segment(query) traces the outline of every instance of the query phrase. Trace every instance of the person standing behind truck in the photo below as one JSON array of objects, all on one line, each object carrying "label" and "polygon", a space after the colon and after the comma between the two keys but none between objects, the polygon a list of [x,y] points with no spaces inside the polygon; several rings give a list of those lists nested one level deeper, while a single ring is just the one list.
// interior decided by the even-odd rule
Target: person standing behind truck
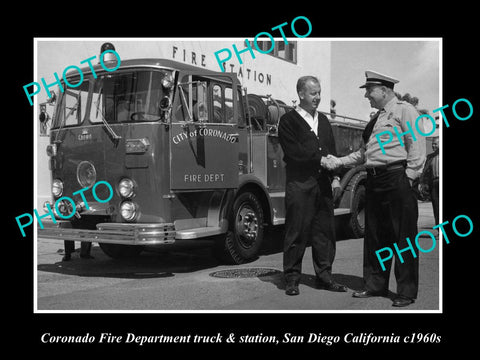
[{"label": "person standing behind truck", "polygon": [[[64,243],[64,255],[62,259],[62,261],[70,261],[71,259],[71,254],[76,251],[75,250],[75,241],[65,240]],[[90,255],[91,249],[91,242],[86,242],[82,241],[81,244],[80,258],[85,259],[93,259],[93,256]]]},{"label": "person standing behind truck", "polygon": [[435,137],[432,142],[432,148],[433,152],[427,156],[425,164],[424,170],[420,178],[420,183],[421,191],[429,192],[431,200],[435,219],[435,224],[439,224],[439,138]]},{"label": "person standing behind truck", "polygon": [[321,86],[319,80],[312,76],[305,76],[298,79],[297,84],[297,92],[300,100],[299,107],[283,115],[280,120],[278,130],[279,141],[284,152],[284,160],[286,164],[286,183],[285,202],[286,210],[283,264],[287,295],[298,295],[303,255],[308,241],[311,240],[313,264],[316,275],[316,284],[317,288],[340,292],[347,291],[346,287],[334,282],[331,274],[336,248],[332,186],[338,189],[340,185],[337,178],[331,185],[332,172],[327,169],[334,163],[327,158],[327,154],[336,154],[335,142],[330,124],[326,116],[316,111],[320,101]]}]

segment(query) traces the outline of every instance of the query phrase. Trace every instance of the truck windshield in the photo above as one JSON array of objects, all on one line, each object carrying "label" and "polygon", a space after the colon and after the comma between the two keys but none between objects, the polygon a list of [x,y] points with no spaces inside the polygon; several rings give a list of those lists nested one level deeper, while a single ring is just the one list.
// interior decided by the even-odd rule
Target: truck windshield
[{"label": "truck windshield", "polygon": [[[160,71],[152,70],[137,70],[108,74],[98,75],[96,79],[92,77],[84,80],[81,86],[73,88],[65,87],[65,91],[58,109],[58,116],[53,127],[79,125],[86,121],[95,124],[105,122],[110,124],[132,122],[158,121],[166,116],[165,105],[161,106],[167,96],[171,100],[171,89],[163,87],[172,77],[172,72],[165,70]],[[68,81],[75,84],[74,79]]]},{"label": "truck windshield", "polygon": [[156,121],[162,119],[162,112],[160,108],[160,102],[164,96],[164,92],[162,86],[163,72],[151,71],[136,71],[127,73],[111,74],[107,74],[99,77],[95,82],[92,97],[92,101],[90,111],[90,121],[93,123],[101,122],[103,117],[109,123],[148,121]]}]

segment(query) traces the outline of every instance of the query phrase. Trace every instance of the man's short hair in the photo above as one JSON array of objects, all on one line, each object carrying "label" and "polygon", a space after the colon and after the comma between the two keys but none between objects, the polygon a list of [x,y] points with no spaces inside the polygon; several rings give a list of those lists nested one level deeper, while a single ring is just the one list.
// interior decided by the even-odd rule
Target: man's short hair
[{"label": "man's short hair", "polygon": [[312,81],[318,84],[320,84],[320,82],[317,77],[309,75],[305,76],[303,76],[298,79],[296,87],[297,93],[298,93],[305,88],[305,86],[308,81]]}]

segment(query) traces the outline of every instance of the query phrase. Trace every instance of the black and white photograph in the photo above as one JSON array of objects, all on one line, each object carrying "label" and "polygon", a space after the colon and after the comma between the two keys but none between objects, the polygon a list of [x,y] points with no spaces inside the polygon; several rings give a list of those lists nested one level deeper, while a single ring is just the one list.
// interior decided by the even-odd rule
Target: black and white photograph
[{"label": "black and white photograph", "polygon": [[[439,94],[441,39],[316,39],[259,37],[249,44],[238,40],[182,39],[36,39],[37,78],[42,80],[26,88],[39,103],[37,130],[37,266],[37,311],[388,311],[399,310],[432,312],[441,310],[440,240],[434,213],[439,211],[441,137],[435,110],[442,105]],[[381,122],[365,138],[366,125],[383,116]],[[61,69],[63,81],[53,84],[55,69]],[[430,167],[423,172],[428,153]],[[410,249],[404,238],[411,237]],[[22,225],[29,217],[18,219]]]},{"label": "black and white photograph", "polygon": [[477,224],[473,145],[477,101],[471,88],[476,71],[461,67],[460,53],[472,63],[471,51],[440,31],[359,33],[319,31],[320,18],[306,11],[283,14],[233,31],[198,33],[191,27],[150,34],[101,31],[73,36],[59,31],[38,31],[26,40],[28,71],[15,81],[16,103],[31,122],[22,125],[32,136],[24,136],[23,158],[14,161],[24,174],[16,188],[25,183],[24,202],[17,201],[8,213],[12,235],[31,263],[21,270],[21,315],[29,320],[28,340],[47,353],[76,346],[82,351],[113,350],[179,351],[214,346],[219,350],[250,349],[294,350],[304,346],[318,353],[336,351],[412,349],[420,346],[437,351],[474,337],[474,332],[447,326],[448,321],[468,321],[467,309],[474,300],[473,258]]}]

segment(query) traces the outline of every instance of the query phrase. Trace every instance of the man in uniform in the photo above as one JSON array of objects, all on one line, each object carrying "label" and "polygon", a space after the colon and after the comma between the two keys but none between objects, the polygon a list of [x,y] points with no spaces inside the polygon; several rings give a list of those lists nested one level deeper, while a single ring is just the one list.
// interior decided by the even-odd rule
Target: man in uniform
[{"label": "man in uniform", "polygon": [[339,159],[342,165],[356,165],[365,164],[367,172],[366,191],[366,227],[364,241],[364,261],[363,268],[364,290],[352,293],[354,297],[363,298],[374,296],[385,296],[388,292],[388,284],[392,260],[384,261],[385,270],[383,270],[375,252],[384,247],[393,248],[393,243],[397,244],[401,257],[395,251],[395,275],[397,283],[397,295],[393,301],[393,306],[407,306],[416,300],[418,289],[418,257],[414,257],[405,238],[414,239],[417,234],[418,206],[416,198],[411,187],[413,180],[420,176],[425,160],[425,139],[415,131],[418,112],[411,104],[397,99],[393,90],[394,85],[398,80],[373,71],[365,71],[366,83],[359,88],[366,88],[365,96],[378,111],[365,128],[362,147],[357,151]]},{"label": "man in uniform", "polygon": [[285,200],[286,210],[284,252],[283,264],[287,295],[299,295],[298,285],[300,280],[302,261],[307,242],[311,240],[313,262],[316,278],[316,284],[317,288],[340,292],[348,291],[345,286],[335,283],[332,278],[332,265],[335,255],[336,244],[334,224],[334,216],[332,188],[338,189],[340,185],[337,178],[332,184],[332,172],[327,169],[333,165],[332,160],[326,158],[328,154],[336,154],[335,143],[331,126],[326,116],[316,111],[320,101],[321,86],[318,79],[312,76],[304,76],[297,81],[297,91],[300,101],[299,106],[281,117],[278,130],[279,140],[284,153],[284,160],[286,164],[286,189]]}]

